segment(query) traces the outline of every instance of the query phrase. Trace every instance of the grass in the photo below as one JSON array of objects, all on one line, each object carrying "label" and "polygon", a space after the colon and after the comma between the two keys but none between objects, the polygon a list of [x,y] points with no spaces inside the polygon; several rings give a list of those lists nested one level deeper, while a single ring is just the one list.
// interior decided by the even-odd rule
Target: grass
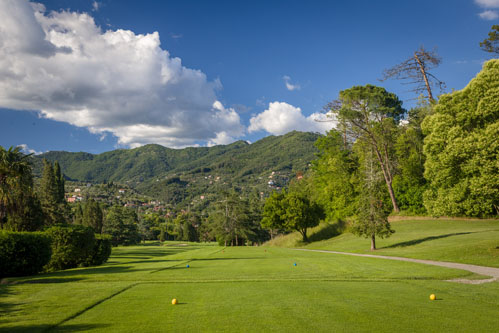
[{"label": "grass", "polygon": [[[374,254],[455,262],[495,267],[499,267],[499,220],[470,220],[448,219],[410,219],[404,220],[399,219],[390,223],[396,232],[389,238],[376,240],[378,250]],[[267,244],[271,246],[292,247],[302,247],[306,248],[359,253],[370,253],[370,240],[347,233],[339,235],[325,240],[304,244],[300,240],[300,236],[295,233],[278,238]],[[322,225],[310,231],[311,237],[328,226]]]},{"label": "grass", "polygon": [[[473,277],[470,272],[411,263],[301,251],[272,247],[249,247],[229,248],[191,243],[187,245],[172,244],[168,246],[154,245],[115,248],[108,263],[99,267],[81,268],[30,277],[11,279],[9,284],[0,285],[0,332],[159,332],[172,331],[195,332],[266,332],[313,331],[320,332],[343,331],[369,332],[376,331],[451,332],[494,332],[499,325],[499,282],[477,285],[465,285],[443,281],[448,279]],[[181,303],[173,307],[170,301],[175,297]],[[431,292],[437,295],[437,301],[429,301]]]}]

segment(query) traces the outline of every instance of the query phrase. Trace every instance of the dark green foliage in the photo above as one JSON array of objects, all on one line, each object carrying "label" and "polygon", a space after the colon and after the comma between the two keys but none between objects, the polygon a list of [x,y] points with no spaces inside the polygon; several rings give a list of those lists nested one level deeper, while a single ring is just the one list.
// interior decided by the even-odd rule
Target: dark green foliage
[{"label": "dark green foliage", "polygon": [[65,216],[65,208],[64,195],[60,196],[60,190],[59,185],[60,179],[56,179],[53,164],[45,159],[43,161],[43,170],[40,187],[40,199],[43,212],[45,219],[45,225],[50,226],[63,223],[66,223]]},{"label": "dark green foliage", "polygon": [[39,232],[14,232],[0,231],[0,278],[14,276],[24,276],[36,274],[42,270],[44,266],[48,263],[51,257],[51,239],[47,234]]},{"label": "dark green foliage", "polygon": [[110,235],[113,246],[124,245],[132,245],[140,242],[141,238],[138,232],[138,217],[134,211],[125,207],[117,206],[113,206],[108,211],[104,223],[103,232]]},{"label": "dark green foliage", "polygon": [[94,199],[89,199],[86,203],[83,212],[82,221],[82,225],[93,228],[94,232],[99,234],[102,232],[103,222],[103,213],[98,203]]},{"label": "dark green foliage", "polygon": [[484,51],[495,54],[499,54],[499,25],[493,25],[488,35],[488,38],[480,42],[480,46]]},{"label": "dark green foliage", "polygon": [[106,262],[111,254],[112,250],[111,236],[103,234],[95,234],[95,241],[93,249],[90,255],[83,264],[86,266],[93,266],[100,265]]},{"label": "dark green foliage", "polygon": [[54,161],[54,177],[55,183],[57,190],[57,199],[60,203],[64,202],[65,198],[65,190],[64,185],[65,187],[65,181],[59,165],[58,161]]},{"label": "dark green foliage", "polygon": [[55,226],[48,229],[46,232],[52,239],[52,257],[46,268],[50,271],[67,269],[77,267],[81,264],[85,264],[94,251],[95,237],[92,228],[80,226]]},{"label": "dark green foliage", "polygon": [[0,228],[13,231],[32,231],[39,230],[43,223],[43,217],[41,211],[40,203],[33,190],[33,181],[31,171],[31,166],[28,159],[29,155],[25,155],[21,152],[19,147],[15,148],[11,147],[7,150],[0,146]]},{"label": "dark green foliage", "polygon": [[255,235],[254,229],[255,225],[251,219],[250,207],[248,200],[242,197],[240,193],[234,191],[230,192],[225,192],[221,194],[222,200],[216,203],[214,210],[210,217],[212,224],[212,232],[215,236],[219,244],[227,246],[228,245],[243,245]]},{"label": "dark green foliage", "polygon": [[462,90],[441,96],[439,102],[435,107],[434,114],[424,119],[422,126],[426,136],[424,143],[424,150],[426,157],[424,174],[429,183],[429,188],[424,195],[424,203],[429,212],[434,215],[487,217],[499,214],[499,88],[499,59],[494,59],[485,63],[481,72]]}]

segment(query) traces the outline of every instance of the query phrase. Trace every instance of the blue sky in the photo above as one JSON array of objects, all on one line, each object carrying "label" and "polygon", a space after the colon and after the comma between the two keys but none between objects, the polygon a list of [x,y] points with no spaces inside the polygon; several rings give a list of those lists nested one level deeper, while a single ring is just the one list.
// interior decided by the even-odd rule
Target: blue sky
[{"label": "blue sky", "polygon": [[486,36],[493,24],[498,24],[499,0],[387,1],[183,1],[64,0],[40,1],[43,6],[16,0],[3,0],[0,9],[0,79],[0,146],[26,145],[26,150],[41,152],[53,150],[100,152],[152,143],[178,148],[186,146],[224,144],[241,139],[253,142],[269,134],[279,135],[294,129],[323,132],[333,125],[316,122],[323,105],[337,97],[340,90],[369,83],[379,85],[397,94],[407,109],[415,104],[415,95],[399,81],[378,81],[383,70],[408,58],[421,45],[430,50],[435,47],[444,62],[433,72],[447,84],[446,92],[463,88],[480,70],[483,62],[491,57],[477,46]]}]

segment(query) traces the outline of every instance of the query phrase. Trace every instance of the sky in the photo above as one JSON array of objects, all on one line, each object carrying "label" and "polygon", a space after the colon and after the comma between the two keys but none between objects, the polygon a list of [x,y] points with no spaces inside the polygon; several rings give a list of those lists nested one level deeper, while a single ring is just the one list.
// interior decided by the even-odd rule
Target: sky
[{"label": "sky", "polygon": [[499,24],[499,0],[421,0],[417,2],[396,0],[314,1],[201,1],[49,0],[34,2],[23,0],[0,0],[0,146],[22,146],[25,152],[36,153],[58,150],[98,153],[119,148],[132,148],[154,143],[173,148],[227,144],[239,140],[253,142],[268,135],[281,135],[293,130],[326,133],[335,123],[324,122],[323,106],[337,98],[340,91],[358,85],[375,84],[397,94],[407,109],[415,106],[417,97],[408,86],[397,80],[380,81],[383,70],[407,59],[421,46],[438,53],[443,63],[432,72],[447,85],[443,93],[464,88],[491,56],[479,48],[479,42],[485,39],[493,24]]}]

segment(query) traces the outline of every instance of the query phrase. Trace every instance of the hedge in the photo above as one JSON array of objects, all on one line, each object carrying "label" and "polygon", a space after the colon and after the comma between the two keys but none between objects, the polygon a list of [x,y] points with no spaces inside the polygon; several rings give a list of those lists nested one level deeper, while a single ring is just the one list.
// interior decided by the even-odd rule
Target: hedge
[{"label": "hedge", "polygon": [[88,258],[92,256],[95,243],[96,243],[93,228],[77,225],[75,226],[58,226],[50,228],[45,232],[52,238],[52,256],[46,268],[48,271],[60,270],[77,267],[81,264],[86,264]]},{"label": "hedge", "polygon": [[16,232],[0,231],[0,277],[26,276],[36,274],[42,270],[44,266],[48,263],[51,257],[51,239],[47,234],[40,232]]},{"label": "hedge", "polygon": [[111,254],[112,248],[111,235],[103,235],[95,234],[95,243],[91,255],[87,259],[84,264],[86,266],[91,266],[100,265],[106,262]]}]

